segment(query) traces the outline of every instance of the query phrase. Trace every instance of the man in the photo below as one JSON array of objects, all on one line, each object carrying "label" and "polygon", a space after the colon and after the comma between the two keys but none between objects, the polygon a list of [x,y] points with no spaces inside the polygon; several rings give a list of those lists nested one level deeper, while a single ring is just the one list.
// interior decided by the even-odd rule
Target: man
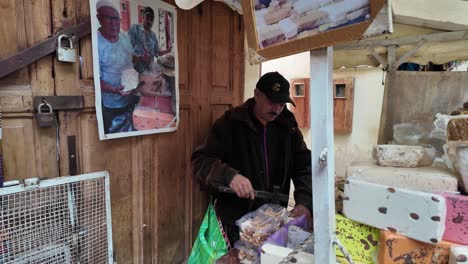
[{"label": "man", "polygon": [[131,114],[137,98],[130,92],[125,92],[121,82],[122,71],[133,68],[133,59],[134,51],[126,35],[120,32],[120,20],[119,13],[110,0],[101,0],[96,3],[97,14],[97,18],[101,26],[97,32],[99,60],[100,82],[102,97],[102,109],[105,133],[126,132],[133,130],[131,122]]},{"label": "man", "polygon": [[294,217],[305,215],[311,225],[312,198],[311,183],[311,158],[310,151],[306,146],[294,116],[284,105],[289,102],[294,104],[289,96],[289,83],[279,72],[269,72],[262,76],[257,83],[253,98],[248,99],[244,104],[228,111],[219,119],[215,122],[205,143],[197,148],[192,155],[193,174],[214,191],[219,186],[228,186],[234,191],[236,195],[221,193],[216,193],[216,210],[232,244],[238,239],[238,228],[234,225],[235,221],[245,214],[256,209],[267,201],[255,198],[254,190],[274,191],[274,186],[278,186],[281,193],[289,195],[290,179],[294,182],[295,189],[294,196],[296,205],[291,213]]},{"label": "man", "polygon": [[128,32],[129,37],[136,54],[139,58],[135,63],[134,68],[140,73],[148,69],[153,61],[153,57],[161,56],[170,52],[172,48],[169,46],[165,51],[160,51],[159,48],[156,34],[152,31],[152,27],[154,23],[154,10],[150,7],[145,7],[143,10],[143,21],[142,25],[136,24],[131,26]]}]

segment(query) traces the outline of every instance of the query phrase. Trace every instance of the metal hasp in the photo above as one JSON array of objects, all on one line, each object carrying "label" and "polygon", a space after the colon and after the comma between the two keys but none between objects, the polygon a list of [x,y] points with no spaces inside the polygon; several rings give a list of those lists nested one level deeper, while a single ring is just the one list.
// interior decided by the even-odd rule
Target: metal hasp
[{"label": "metal hasp", "polygon": [[35,110],[36,109],[37,109],[39,105],[45,101],[56,111],[67,110],[80,110],[84,109],[84,96],[34,96],[33,101]]},{"label": "metal hasp", "polygon": [[314,262],[322,264],[336,263],[336,259],[334,243],[335,223],[334,172],[334,141],[333,118],[333,48],[329,47],[310,51],[310,94],[311,146],[312,188],[314,231],[315,242],[314,245]]}]

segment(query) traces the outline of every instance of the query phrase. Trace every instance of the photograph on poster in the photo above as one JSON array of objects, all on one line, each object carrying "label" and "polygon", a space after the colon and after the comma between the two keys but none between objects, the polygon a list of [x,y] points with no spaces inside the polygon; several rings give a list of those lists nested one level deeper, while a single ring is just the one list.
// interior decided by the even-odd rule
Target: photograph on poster
[{"label": "photograph on poster", "polygon": [[259,0],[254,6],[255,21],[256,25],[259,43],[259,48],[264,48],[300,38],[307,37],[338,28],[365,21],[370,19],[369,0],[343,0],[339,1],[333,0]]},{"label": "photograph on poster", "polygon": [[90,0],[92,32],[93,59],[96,102],[96,113],[98,121],[99,136],[101,140],[174,131],[177,129],[179,112],[178,71],[176,28],[176,12],[174,7],[158,0]]}]

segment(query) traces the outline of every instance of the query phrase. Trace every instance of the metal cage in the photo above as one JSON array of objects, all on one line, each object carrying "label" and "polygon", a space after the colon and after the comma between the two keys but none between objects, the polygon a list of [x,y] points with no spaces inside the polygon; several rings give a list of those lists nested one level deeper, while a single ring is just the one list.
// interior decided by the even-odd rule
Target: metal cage
[{"label": "metal cage", "polygon": [[30,264],[37,263],[113,263],[111,217],[110,204],[109,177],[107,171],[88,174],[56,178],[48,180],[29,179],[25,180],[25,184],[0,189],[0,263]]}]

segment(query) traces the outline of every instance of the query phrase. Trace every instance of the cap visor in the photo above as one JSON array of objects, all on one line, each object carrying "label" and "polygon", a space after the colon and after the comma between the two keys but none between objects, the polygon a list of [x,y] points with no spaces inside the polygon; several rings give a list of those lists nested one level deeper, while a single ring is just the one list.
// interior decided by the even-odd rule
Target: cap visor
[{"label": "cap visor", "polygon": [[293,101],[289,96],[287,102],[290,103],[295,107],[296,107],[295,103]]}]

